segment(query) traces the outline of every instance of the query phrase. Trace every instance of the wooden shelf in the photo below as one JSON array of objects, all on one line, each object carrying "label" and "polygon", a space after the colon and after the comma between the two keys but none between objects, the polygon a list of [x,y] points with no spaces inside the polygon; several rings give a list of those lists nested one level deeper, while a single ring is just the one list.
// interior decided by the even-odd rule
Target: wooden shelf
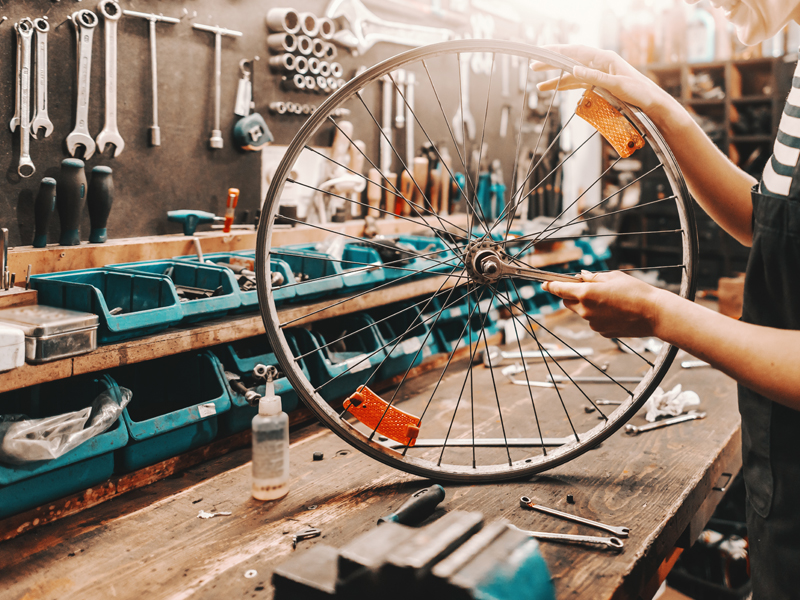
[{"label": "wooden shelf", "polygon": [[[0,393],[71,376],[101,371],[122,365],[136,363],[193,350],[197,350],[263,334],[265,331],[260,312],[248,315],[221,318],[194,326],[174,327],[160,333],[100,347],[90,353],[39,365],[28,364],[3,374],[0,380]],[[341,302],[348,297],[326,299],[312,303],[293,305],[278,309],[278,318],[283,323],[297,319],[291,326],[298,326],[321,320],[358,312],[436,292],[444,282],[443,290],[454,286],[459,279],[436,276],[409,283],[394,285],[364,293],[350,301]],[[568,246],[548,252],[534,253],[523,258],[523,262],[537,268],[579,260],[583,254],[579,248]]]},{"label": "wooden shelf", "polygon": [[685,101],[686,104],[692,106],[724,106],[725,102],[725,98],[715,99],[691,98]]}]

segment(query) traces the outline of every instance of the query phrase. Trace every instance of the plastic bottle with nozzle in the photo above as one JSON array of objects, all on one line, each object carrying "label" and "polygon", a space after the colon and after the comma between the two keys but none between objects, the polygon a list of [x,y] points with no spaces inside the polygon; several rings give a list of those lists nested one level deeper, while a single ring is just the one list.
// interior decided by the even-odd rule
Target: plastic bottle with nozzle
[{"label": "plastic bottle with nozzle", "polygon": [[252,421],[252,496],[259,500],[275,500],[283,497],[289,492],[289,416],[282,410],[280,397],[275,394],[274,380],[278,374],[276,368],[267,366],[265,392],[259,403],[259,411]]}]

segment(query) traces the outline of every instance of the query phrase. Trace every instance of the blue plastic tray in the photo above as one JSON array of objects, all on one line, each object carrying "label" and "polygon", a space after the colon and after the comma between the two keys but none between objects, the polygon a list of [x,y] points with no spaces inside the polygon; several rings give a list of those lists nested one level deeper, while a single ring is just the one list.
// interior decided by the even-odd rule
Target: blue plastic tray
[{"label": "blue plastic tray", "polygon": [[[426,311],[426,316],[436,338],[438,351],[449,353],[458,348],[477,343],[482,343],[483,334],[479,331],[482,323],[488,337],[498,332],[498,326],[491,310],[484,320],[483,314],[475,307],[475,299],[470,300],[466,297],[454,302],[446,302],[446,296],[442,298],[435,297]],[[438,319],[434,316],[445,303],[449,305]],[[465,330],[465,326],[472,311],[471,326]]]},{"label": "blue plastic tray", "polygon": [[116,452],[116,472],[129,472],[180,454],[210,442],[216,437],[218,428],[217,415],[230,409],[231,401],[219,361],[210,351],[200,353],[190,352],[117,368],[110,372],[116,381],[133,392],[132,400],[123,412],[123,418],[129,432],[130,440],[127,446]]},{"label": "blue plastic tray", "polygon": [[[27,463],[20,465],[0,464],[0,519],[99,484],[105,481],[114,473],[114,450],[125,446],[128,440],[128,430],[120,418],[112,427],[57,459]],[[74,411],[87,406],[104,390],[111,390],[119,401],[119,390],[115,382],[105,374],[99,377],[82,376],[47,383],[0,395],[0,413],[21,413],[37,418]]]},{"label": "blue plastic tray", "polygon": [[[149,275],[105,268],[99,268],[31,276],[31,288],[38,290],[38,302],[42,304],[97,314],[99,318],[98,339],[99,343],[111,343],[164,330],[182,319],[183,312],[171,281],[166,277]],[[109,311],[116,308],[123,308],[122,314],[112,315]]]},{"label": "blue plastic tray", "polygon": [[[441,251],[441,253],[430,256],[416,258],[404,264],[384,266],[385,280],[390,281],[405,277],[405,281],[409,281],[452,271],[461,264],[455,257],[453,253],[441,239],[427,236],[400,235],[392,238],[397,242],[408,245],[423,254],[428,254]],[[409,269],[421,272],[415,276]]]},{"label": "blue plastic tray", "polygon": [[158,275],[167,277],[177,286],[186,286],[212,291],[222,287],[221,295],[212,297],[180,302],[184,322],[191,323],[226,315],[229,311],[238,309],[241,305],[239,286],[231,271],[223,267],[196,262],[180,260],[158,260],[112,265],[107,265],[107,268],[140,274]]},{"label": "blue plastic tray", "polygon": [[381,307],[372,310],[368,313],[377,323],[379,332],[385,344],[388,358],[383,364],[378,374],[378,380],[388,379],[405,372],[411,367],[417,366],[425,359],[437,351],[436,339],[430,329],[430,324],[426,322],[420,311],[420,307],[413,304],[404,302]]}]

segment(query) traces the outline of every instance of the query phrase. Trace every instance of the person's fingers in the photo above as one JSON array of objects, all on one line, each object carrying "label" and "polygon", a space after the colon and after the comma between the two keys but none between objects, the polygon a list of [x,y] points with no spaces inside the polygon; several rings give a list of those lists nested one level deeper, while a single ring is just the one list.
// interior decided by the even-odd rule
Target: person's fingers
[{"label": "person's fingers", "polygon": [[554,295],[566,300],[580,300],[580,291],[583,285],[582,283],[560,282],[545,282],[542,288]]},{"label": "person's fingers", "polygon": [[613,63],[616,55],[612,52],[582,45],[544,45],[543,49],[552,51],[572,59],[582,64],[592,66],[593,68],[606,69]]},{"label": "person's fingers", "polygon": [[558,77],[547,80],[536,85],[540,91],[549,91],[557,89],[560,91],[571,89],[585,88],[587,85],[581,82],[571,75],[565,74],[559,79]]},{"label": "person's fingers", "polygon": [[587,68],[582,66],[576,66],[573,71],[573,75],[575,79],[589,85],[597,86],[603,88],[608,89],[612,91],[620,87],[622,79],[620,76],[611,75],[600,70]]}]

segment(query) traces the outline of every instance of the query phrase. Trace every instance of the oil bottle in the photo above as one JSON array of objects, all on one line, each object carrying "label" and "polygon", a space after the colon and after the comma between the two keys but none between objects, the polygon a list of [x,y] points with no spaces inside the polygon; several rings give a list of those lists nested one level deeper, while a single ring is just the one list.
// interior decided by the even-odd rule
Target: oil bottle
[{"label": "oil bottle", "polygon": [[275,500],[283,497],[289,492],[289,416],[281,410],[281,398],[275,394],[274,381],[278,370],[271,366],[266,368],[266,382],[264,395],[259,401],[259,411],[252,421],[252,496],[259,500]]}]

